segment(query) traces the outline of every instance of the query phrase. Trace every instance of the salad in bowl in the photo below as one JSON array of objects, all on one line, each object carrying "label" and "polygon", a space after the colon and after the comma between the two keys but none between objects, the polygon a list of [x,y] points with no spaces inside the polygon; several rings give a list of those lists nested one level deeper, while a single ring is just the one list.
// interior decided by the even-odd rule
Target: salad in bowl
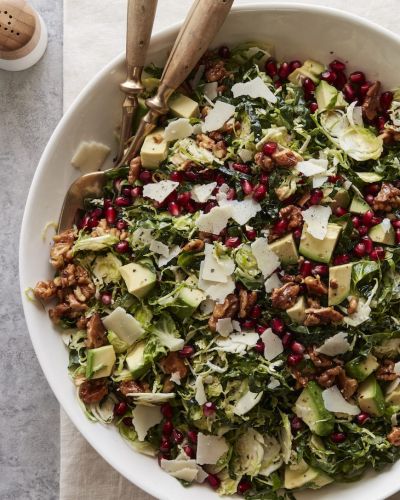
[{"label": "salad in bowl", "polygon": [[[251,499],[290,497],[293,489],[322,487],[334,481],[357,481],[369,467],[379,470],[400,457],[400,327],[398,315],[400,299],[400,90],[388,90],[359,70],[347,75],[345,63],[335,58],[327,67],[315,60],[278,61],[271,56],[272,48],[262,43],[247,43],[231,48],[224,46],[205,54],[188,80],[170,100],[170,113],[145,140],[139,155],[128,164],[108,172],[102,198],[87,200],[77,225],[55,236],[49,257],[56,277],[36,284],[34,297],[49,305],[49,317],[58,327],[69,352],[68,370],[82,408],[90,420],[115,426],[135,450],[158,458],[161,469],[186,484],[203,481],[222,495],[239,494]],[[151,64],[146,70],[144,98],[154,94],[162,69]],[[147,110],[141,99],[138,117]]]}]

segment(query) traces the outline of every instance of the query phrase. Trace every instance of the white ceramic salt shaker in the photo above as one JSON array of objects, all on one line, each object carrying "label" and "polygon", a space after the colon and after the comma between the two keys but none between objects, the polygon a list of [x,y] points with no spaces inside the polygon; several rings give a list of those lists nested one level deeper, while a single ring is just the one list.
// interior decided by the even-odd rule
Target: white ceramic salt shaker
[{"label": "white ceramic salt shaker", "polygon": [[24,70],[34,65],[43,55],[47,46],[47,30],[42,18],[25,0],[0,0],[0,69],[11,71],[19,71]]}]

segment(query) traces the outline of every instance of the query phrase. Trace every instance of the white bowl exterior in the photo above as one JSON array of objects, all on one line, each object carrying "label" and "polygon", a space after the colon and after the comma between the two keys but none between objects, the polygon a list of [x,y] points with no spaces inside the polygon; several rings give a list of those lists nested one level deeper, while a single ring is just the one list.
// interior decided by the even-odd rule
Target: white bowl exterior
[{"label": "white bowl exterior", "polygon": [[[60,403],[77,428],[102,457],[129,480],[161,500],[186,500],[189,494],[192,500],[220,498],[211,489],[195,485],[188,490],[160,469],[156,460],[139,454],[132,450],[114,428],[91,423],[87,420],[77,402],[75,390],[67,372],[68,355],[60,337],[41,307],[26,298],[24,290],[40,280],[54,275],[47,259],[51,238],[42,239],[43,228],[51,220],[57,220],[65,193],[69,185],[80,174],[69,165],[75,149],[82,140],[95,140],[110,145],[114,152],[113,131],[120,118],[121,96],[117,87],[124,75],[122,54],[100,72],[82,92],[63,118],[53,134],[42,157],[32,183],[25,210],[20,239],[20,282],[24,309],[30,335],[40,363],[50,385]],[[241,41],[258,40],[273,42],[278,58],[299,59],[312,58],[326,63],[336,57],[350,61],[349,71],[357,69],[365,70],[370,80],[380,77],[387,89],[400,83],[400,67],[393,64],[400,49],[400,38],[388,31],[362,19],[336,10],[313,6],[288,4],[242,5],[233,10],[213,44],[233,45]],[[400,489],[400,461],[379,474],[369,473],[363,481],[347,484],[336,484],[317,491],[297,494],[297,498],[325,500],[348,500],[356,498],[373,499],[384,498]],[[164,60],[179,28],[175,26],[154,36],[149,53],[149,61],[160,62]]]}]

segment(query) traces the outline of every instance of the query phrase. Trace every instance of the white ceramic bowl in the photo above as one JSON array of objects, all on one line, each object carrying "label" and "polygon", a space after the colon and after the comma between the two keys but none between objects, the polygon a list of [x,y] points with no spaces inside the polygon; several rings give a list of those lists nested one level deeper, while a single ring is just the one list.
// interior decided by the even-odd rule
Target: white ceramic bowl
[{"label": "white ceramic bowl", "polygon": [[[87,420],[77,402],[74,388],[67,374],[67,351],[48,317],[41,308],[26,299],[24,290],[38,281],[53,276],[53,271],[48,263],[49,240],[42,240],[42,231],[48,221],[57,220],[66,190],[78,173],[70,165],[70,159],[81,140],[96,140],[110,145],[115,149],[113,130],[120,118],[121,95],[117,86],[124,76],[122,54],[100,72],[82,92],[58,125],[47,146],[34,177],[27,202],[22,227],[20,245],[20,281],[26,319],[36,354],[49,383],[60,403],[78,429],[94,448],[116,469],[129,480],[156,497],[165,500],[204,500],[218,497],[209,487],[197,486],[186,489],[159,468],[156,460],[134,452],[113,428],[91,423]],[[286,4],[242,5],[233,10],[214,43],[233,45],[241,41],[264,40],[274,42],[277,57],[285,60],[312,58],[326,63],[337,57],[349,62],[348,70],[364,69],[371,80],[378,78],[389,88],[400,82],[400,66],[394,64],[400,50],[400,38],[378,26],[354,16],[336,10],[313,6]],[[297,496],[322,500],[335,499],[348,500],[356,498],[380,500],[400,489],[400,461],[380,474],[371,473],[362,481],[350,484],[336,484],[315,492],[308,492]],[[149,61],[162,62],[178,31],[177,25],[154,36],[149,53]]]}]

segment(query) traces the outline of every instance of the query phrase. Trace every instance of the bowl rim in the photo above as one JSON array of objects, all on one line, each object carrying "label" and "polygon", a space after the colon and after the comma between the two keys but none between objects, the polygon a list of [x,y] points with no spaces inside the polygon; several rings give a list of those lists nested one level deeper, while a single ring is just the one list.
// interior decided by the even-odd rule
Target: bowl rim
[{"label": "bowl rim", "polygon": [[[102,453],[96,439],[92,434],[81,428],[70,406],[64,401],[63,393],[58,390],[47,368],[46,357],[36,341],[35,336],[32,332],[28,321],[29,315],[26,305],[26,295],[23,280],[26,266],[22,249],[27,242],[27,233],[29,214],[34,202],[34,194],[39,183],[39,174],[45,167],[55,148],[55,140],[66,123],[103,78],[119,65],[123,63],[125,51],[116,56],[99,71],[89,81],[77,95],[61,118],[49,139],[37,166],[29,189],[22,220],[19,241],[19,284],[25,320],[33,347],[37,358],[48,383],[60,406],[74,425],[77,430],[102,458],[115,470],[131,483],[156,498],[168,498],[160,495],[159,489],[153,486],[153,482],[139,476],[135,477],[135,484],[125,474],[123,468],[117,459]],[[386,28],[370,20],[355,14],[337,8],[305,3],[273,2],[267,4],[254,2],[246,4],[234,5],[230,15],[236,15],[246,11],[266,11],[287,10],[305,13],[319,13],[349,22],[356,26],[361,26],[391,39],[400,45],[400,36]],[[152,34],[151,42],[161,42],[178,31],[183,24],[183,20]],[[400,481],[398,485],[388,482],[378,500],[383,499],[398,492],[400,488]]]}]

